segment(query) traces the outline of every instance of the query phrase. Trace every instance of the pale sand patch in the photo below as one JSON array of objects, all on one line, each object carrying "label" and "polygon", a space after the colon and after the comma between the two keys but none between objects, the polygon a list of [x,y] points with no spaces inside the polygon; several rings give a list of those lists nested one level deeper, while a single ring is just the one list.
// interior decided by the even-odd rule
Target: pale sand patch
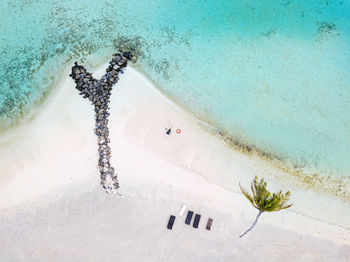
[{"label": "pale sand patch", "polygon": [[[0,252],[0,261],[105,261],[110,258],[119,261],[231,261],[313,261],[350,261],[350,235],[348,220],[350,216],[350,207],[347,203],[275,181],[272,174],[280,171],[265,162],[231,150],[219,140],[209,135],[200,128],[196,120],[161,94],[151,83],[133,69],[129,67],[112,92],[110,125],[112,156],[111,162],[119,175],[122,197],[108,197],[99,185],[96,138],[93,132],[94,119],[92,106],[79,96],[72,80],[65,77],[34,120],[12,133],[1,138],[0,163],[0,241],[2,245]],[[250,226],[258,213],[239,192],[238,181],[247,187],[254,174],[263,174],[273,190],[292,190],[292,209],[271,214],[263,214],[256,228],[241,240],[237,236]],[[195,229],[184,224],[184,218],[177,215],[183,203],[193,211],[202,214],[200,229]],[[170,213],[177,216],[173,231],[165,229]],[[215,219],[211,232],[205,230],[205,224],[209,216]],[[173,126],[173,134],[165,137],[165,127]],[[105,65],[98,70],[95,75],[103,75]],[[174,133],[179,127],[181,134]]]}]

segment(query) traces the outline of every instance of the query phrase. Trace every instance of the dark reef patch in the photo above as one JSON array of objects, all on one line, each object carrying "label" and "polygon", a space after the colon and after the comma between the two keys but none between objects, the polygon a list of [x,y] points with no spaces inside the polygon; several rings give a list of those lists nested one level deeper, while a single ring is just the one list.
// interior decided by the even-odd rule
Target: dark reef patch
[{"label": "dark reef patch", "polygon": [[325,39],[323,40],[330,39],[336,37],[340,35],[340,33],[337,29],[336,25],[334,23],[322,21],[323,22],[316,22],[316,30],[318,34],[318,37],[320,40]]},{"label": "dark reef patch", "polygon": [[[140,65],[149,69],[166,80],[172,80],[175,72],[181,69],[180,63],[180,59],[177,57],[168,57],[167,55],[161,54],[162,46],[164,45],[164,41],[167,43],[171,43],[175,46],[191,48],[190,39],[192,36],[191,31],[184,34],[177,33],[173,28],[162,27],[160,31],[161,39],[148,39],[142,36],[138,35],[131,37],[123,35],[119,35],[112,40],[113,46],[116,50],[128,50],[134,52],[139,59]],[[156,46],[159,51],[156,54],[154,49]]]},{"label": "dark reef patch", "polygon": [[268,38],[270,38],[277,33],[277,32],[276,28],[272,28],[264,32],[261,33],[260,32],[261,36]]}]

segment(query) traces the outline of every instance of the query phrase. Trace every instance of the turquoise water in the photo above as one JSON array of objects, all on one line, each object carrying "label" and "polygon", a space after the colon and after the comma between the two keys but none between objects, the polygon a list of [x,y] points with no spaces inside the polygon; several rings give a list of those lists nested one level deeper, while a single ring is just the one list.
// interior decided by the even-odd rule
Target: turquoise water
[{"label": "turquoise water", "polygon": [[289,165],[310,171],[337,176],[350,175],[350,1],[266,1],[258,0],[236,1],[201,1],[133,0],[107,1],[2,0],[0,4],[0,45],[2,52],[0,63],[1,86],[0,91],[0,117],[3,128],[13,125],[32,107],[40,103],[57,80],[58,72],[75,60],[83,60],[88,55],[99,53],[96,57],[108,59],[110,54],[102,51],[120,46],[135,48],[139,55],[139,65],[142,71],[155,82],[160,89],[199,117],[206,120],[234,138],[277,156]]}]

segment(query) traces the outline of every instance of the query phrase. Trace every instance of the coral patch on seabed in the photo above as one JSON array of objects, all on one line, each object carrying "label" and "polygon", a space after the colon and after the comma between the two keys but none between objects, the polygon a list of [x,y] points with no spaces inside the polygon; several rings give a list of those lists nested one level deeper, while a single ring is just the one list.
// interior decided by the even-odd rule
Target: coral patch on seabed
[{"label": "coral patch on seabed", "polygon": [[79,94],[91,101],[94,106],[95,114],[95,133],[98,138],[98,151],[99,155],[98,166],[100,173],[101,184],[108,193],[116,194],[119,187],[119,184],[115,170],[110,163],[111,154],[108,124],[110,95],[113,85],[117,83],[119,79],[118,75],[123,72],[124,69],[127,65],[128,61],[136,62],[136,56],[130,52],[115,53],[112,60],[108,63],[110,64],[106,70],[106,74],[104,74],[100,80],[95,79],[83,66],[79,65],[75,61],[75,65],[72,68],[72,72],[70,75],[76,83],[76,89],[80,92]]}]

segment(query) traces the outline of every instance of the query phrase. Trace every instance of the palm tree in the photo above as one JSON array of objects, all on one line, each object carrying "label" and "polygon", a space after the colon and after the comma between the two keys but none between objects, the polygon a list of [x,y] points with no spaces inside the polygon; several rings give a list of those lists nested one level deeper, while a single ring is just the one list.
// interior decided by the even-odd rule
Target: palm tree
[{"label": "palm tree", "polygon": [[255,208],[259,210],[259,212],[252,226],[242,234],[241,233],[240,238],[241,238],[254,228],[260,216],[264,212],[270,212],[277,211],[288,208],[293,205],[285,203],[289,200],[290,194],[289,190],[286,194],[282,194],[282,191],[275,193],[271,194],[267,189],[267,185],[263,178],[262,178],[259,183],[257,175],[255,178],[251,184],[251,190],[253,195],[251,195],[244,189],[240,186],[241,190],[244,195],[250,202]]}]

